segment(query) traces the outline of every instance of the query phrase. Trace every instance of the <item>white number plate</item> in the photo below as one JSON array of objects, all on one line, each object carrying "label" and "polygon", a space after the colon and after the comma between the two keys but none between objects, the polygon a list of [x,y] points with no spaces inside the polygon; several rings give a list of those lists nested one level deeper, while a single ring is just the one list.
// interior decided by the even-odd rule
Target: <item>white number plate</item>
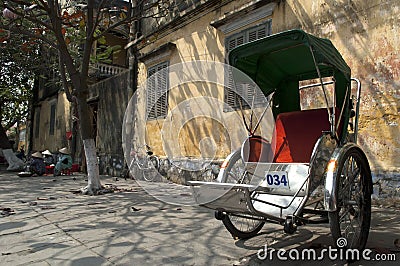
[{"label": "white number plate", "polygon": [[263,183],[266,187],[273,188],[280,188],[289,189],[289,184],[288,175],[286,171],[270,171],[265,173],[265,179]]}]

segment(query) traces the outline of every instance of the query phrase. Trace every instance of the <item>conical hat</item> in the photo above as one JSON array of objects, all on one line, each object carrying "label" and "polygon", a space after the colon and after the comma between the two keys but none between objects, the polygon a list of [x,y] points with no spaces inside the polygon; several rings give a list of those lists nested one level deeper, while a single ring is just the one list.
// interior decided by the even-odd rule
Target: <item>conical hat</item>
[{"label": "conical hat", "polygon": [[44,150],[46,151],[42,152],[43,155],[52,155],[52,153],[48,150]]},{"label": "conical hat", "polygon": [[38,151],[38,152],[33,153],[32,156],[32,157],[37,158],[43,158],[42,153]]},{"label": "conical hat", "polygon": [[65,147],[59,150],[59,152],[63,154],[70,154],[69,150],[67,150],[69,149]]}]

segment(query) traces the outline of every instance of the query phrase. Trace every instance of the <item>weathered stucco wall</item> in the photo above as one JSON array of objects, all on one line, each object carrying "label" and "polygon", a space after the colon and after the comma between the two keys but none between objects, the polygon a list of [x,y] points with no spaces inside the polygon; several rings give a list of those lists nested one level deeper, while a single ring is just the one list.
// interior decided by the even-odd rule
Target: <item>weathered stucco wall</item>
[{"label": "weathered stucco wall", "polygon": [[400,90],[399,68],[400,64],[400,38],[398,33],[400,29],[400,2],[396,0],[383,1],[377,0],[356,0],[352,1],[346,0],[341,1],[331,0],[307,1],[287,0],[278,5],[273,16],[273,32],[277,32],[292,28],[301,28],[317,36],[329,38],[335,45],[352,69],[352,76],[360,79],[362,83],[362,99],[359,124],[360,128],[359,143],[367,154],[372,168],[375,172],[388,171],[400,171],[400,132],[399,128]]},{"label": "weathered stucco wall", "polygon": [[124,160],[122,146],[122,126],[125,110],[129,100],[127,85],[129,75],[129,71],[125,71],[125,72],[102,81],[93,85],[91,89],[96,91],[98,96],[97,123],[97,130],[96,145],[100,162],[100,173],[105,174],[118,175],[124,166]]},{"label": "weathered stucco wall", "polygon": [[[400,2],[396,0],[383,1],[379,0],[338,0],[288,0],[277,1],[272,16],[263,19],[272,19],[272,33],[298,28],[320,37],[329,38],[338,49],[352,69],[352,76],[360,79],[363,87],[359,133],[359,143],[367,155],[375,175],[391,172],[395,173],[400,171],[400,147],[399,112],[400,108],[399,75],[399,49]],[[165,43],[172,42],[176,45],[176,50],[172,52],[168,59],[171,65],[180,62],[194,60],[206,60],[224,62],[226,53],[224,46],[226,37],[245,28],[239,28],[226,35],[222,31],[211,26],[210,23],[251,1],[234,1],[218,8],[203,13],[191,22],[160,34],[141,47],[140,52],[144,54],[150,53]],[[154,145],[160,148],[161,140],[157,139],[160,124],[154,121],[147,124],[148,130]],[[196,134],[193,140],[198,140],[202,132],[194,130],[189,124],[181,135],[187,137],[190,131]],[[198,154],[198,145],[190,144],[184,149],[187,154]],[[146,75],[146,65],[139,64],[139,81],[144,82]],[[246,27],[259,24],[260,20],[247,25]],[[205,127],[213,127],[212,123],[205,123]],[[169,99],[173,99],[177,95],[171,94]],[[198,89],[192,88],[193,93]],[[153,61],[153,65],[159,62]]]},{"label": "weathered stucco wall", "polygon": [[[249,1],[242,0],[232,2],[225,5],[212,8],[196,14],[196,19],[191,22],[186,22],[168,33],[161,31],[156,39],[151,38],[147,44],[141,47],[140,54],[148,54],[169,42],[175,43],[176,47],[167,57],[157,57],[148,64],[141,62],[139,66],[139,84],[144,84],[147,77],[147,68],[167,60],[170,66],[176,64],[197,60],[225,62],[226,53],[225,48],[225,34],[211,25],[212,21],[216,20],[228,12],[240,8]],[[227,127],[213,119],[207,118],[207,110],[204,117],[188,121],[183,117],[175,124],[180,127],[177,134],[168,138],[174,138],[181,152],[182,157],[191,158],[206,157],[214,159],[223,159],[235,149],[239,148],[247,133],[241,123],[241,112],[230,112],[226,113],[221,109],[213,109],[215,117],[224,117],[224,121],[230,125],[229,133]],[[224,87],[203,83],[185,84],[177,88],[170,88],[169,101],[169,112],[173,112],[176,107],[185,99],[202,96],[210,96],[224,103]],[[170,149],[165,144],[165,135],[163,140],[161,135],[164,119],[146,122],[146,143],[150,145],[155,153],[160,156],[166,156],[166,150]],[[146,110],[146,104],[145,92],[139,90],[139,99],[138,106],[139,110]],[[247,24],[247,28],[268,20],[272,17],[268,16],[260,20]],[[213,148],[205,149],[206,143],[210,144]],[[229,34],[243,30],[239,28]],[[250,113],[245,111],[246,116]],[[219,75],[224,75],[223,71]],[[176,116],[171,116],[176,120]]]},{"label": "weathered stucco wall", "polygon": [[[33,142],[33,151],[43,151],[47,149],[53,152],[57,152],[61,148],[67,146],[68,148],[68,142],[66,136],[66,132],[70,130],[71,126],[70,121],[70,104],[67,99],[64,92],[60,92],[55,96],[47,100],[41,102],[40,108],[35,108],[35,112],[40,111],[39,121],[35,121],[38,117],[36,114],[35,117],[34,125],[39,122],[39,134],[36,134],[36,130],[34,127],[34,132],[32,140]],[[55,104],[56,106],[54,129],[54,134],[50,134],[51,105]]]}]

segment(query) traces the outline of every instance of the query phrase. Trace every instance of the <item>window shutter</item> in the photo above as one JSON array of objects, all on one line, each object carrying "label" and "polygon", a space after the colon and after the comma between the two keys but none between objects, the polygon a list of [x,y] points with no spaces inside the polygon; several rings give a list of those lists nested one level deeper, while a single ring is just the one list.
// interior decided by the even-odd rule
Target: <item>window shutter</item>
[{"label": "window shutter", "polygon": [[267,36],[267,29],[265,25],[264,27],[262,27],[257,31],[258,39],[259,39],[263,38]]},{"label": "window shutter", "polygon": [[165,118],[167,114],[168,110],[168,67],[168,62],[164,62],[148,69],[148,73],[147,94],[146,100],[147,99],[146,106],[148,118],[146,119],[151,120],[159,118]]},{"label": "window shutter", "polygon": [[228,40],[228,51],[230,51],[239,46],[245,43],[245,34],[243,33],[239,34],[238,34]]},{"label": "window shutter", "polygon": [[[267,103],[266,98],[260,90],[255,90],[255,86],[251,84],[235,84],[236,92],[230,88],[234,87],[232,75],[229,70],[227,76],[226,74],[226,78],[228,86],[225,86],[224,95],[224,102],[231,108],[224,108],[224,111],[240,109],[240,103],[243,109],[249,109],[252,104],[254,108],[255,107],[265,106]],[[228,37],[226,43],[226,49],[228,52],[232,50],[238,46],[245,43],[255,41],[259,39],[263,38],[271,34],[271,20],[266,23],[246,30],[242,32]]]},{"label": "window shutter", "polygon": [[254,31],[250,31],[248,35],[248,42],[250,42],[254,41],[258,39],[257,36],[257,30],[252,30]]}]

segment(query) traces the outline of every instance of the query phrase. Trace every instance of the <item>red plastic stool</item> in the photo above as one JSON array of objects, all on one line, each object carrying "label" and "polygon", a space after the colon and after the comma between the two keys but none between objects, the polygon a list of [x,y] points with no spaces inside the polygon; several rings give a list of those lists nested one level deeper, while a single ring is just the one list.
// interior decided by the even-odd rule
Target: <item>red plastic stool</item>
[{"label": "red plastic stool", "polygon": [[45,175],[52,175],[54,172],[54,166],[45,166]]}]

